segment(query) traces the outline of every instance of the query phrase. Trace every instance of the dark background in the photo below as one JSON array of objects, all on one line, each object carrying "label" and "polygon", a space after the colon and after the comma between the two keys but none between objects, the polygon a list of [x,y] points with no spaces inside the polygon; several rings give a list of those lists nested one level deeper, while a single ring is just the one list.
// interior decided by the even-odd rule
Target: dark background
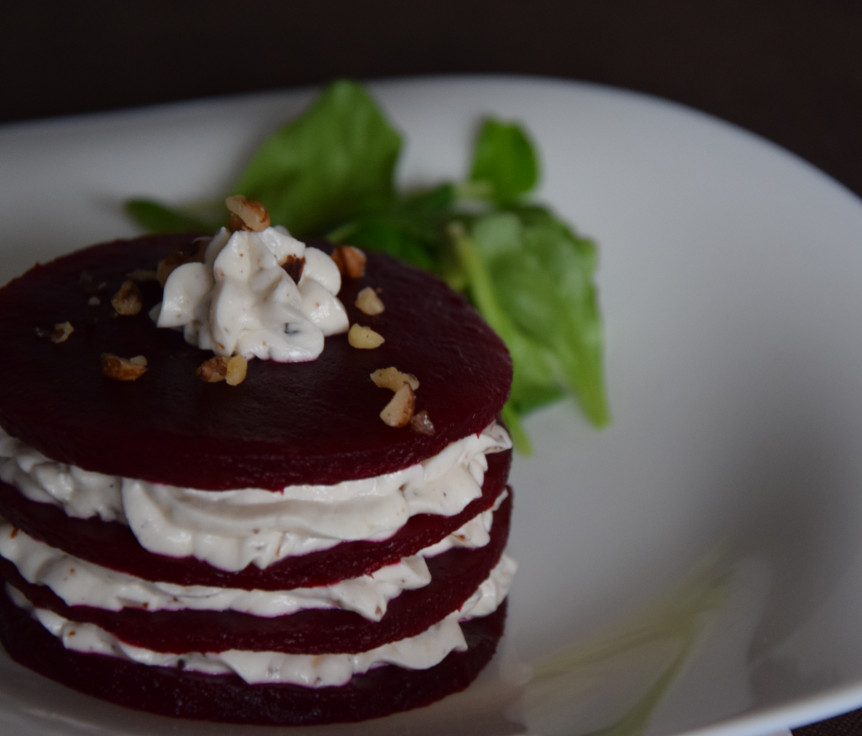
[{"label": "dark background", "polygon": [[387,0],[230,2],[201,0],[165,2],[40,2],[12,2],[4,12],[0,57],[3,71],[0,122],[84,112],[252,90],[321,83],[339,75],[365,78],[465,72],[528,73],[589,80],[642,91],[690,105],[746,127],[794,151],[862,195],[862,3],[858,0],[483,0],[416,2]]},{"label": "dark background", "polygon": [[[248,2],[202,1],[147,2],[115,0],[111,2],[8,2],[2,13],[0,123],[129,107],[207,96],[320,83],[342,76],[366,79],[411,75],[474,73],[533,74],[592,81],[641,91],[689,105],[754,131],[805,158],[862,197],[862,0],[525,0],[409,2],[388,0]],[[862,735],[862,717],[796,732],[805,736]]]}]

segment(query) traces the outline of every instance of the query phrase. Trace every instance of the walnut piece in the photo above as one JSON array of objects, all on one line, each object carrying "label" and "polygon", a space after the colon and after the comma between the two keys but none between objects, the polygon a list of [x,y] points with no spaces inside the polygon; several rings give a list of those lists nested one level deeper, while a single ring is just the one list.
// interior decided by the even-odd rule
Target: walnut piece
[{"label": "walnut piece", "polygon": [[196,370],[196,375],[204,381],[210,383],[225,381],[228,385],[235,386],[243,382],[247,372],[247,361],[242,355],[234,355],[227,359],[221,356],[215,356],[203,362]]},{"label": "walnut piece", "polygon": [[203,362],[196,370],[196,375],[204,381],[210,383],[224,381],[227,373],[227,361],[222,356],[215,356]]},{"label": "walnut piece", "polygon": [[125,316],[133,316],[139,314],[143,306],[140,288],[132,280],[126,280],[112,298],[111,302],[117,314]]},{"label": "walnut piece", "polygon": [[48,338],[52,343],[56,344],[65,343],[74,331],[74,327],[69,321],[60,323],[56,323],[51,331],[40,328],[36,328],[36,332],[39,337]]},{"label": "walnut piece", "polygon": [[[371,380],[379,387],[394,391],[394,395],[378,416],[388,425],[394,427],[404,427],[411,423],[414,417],[415,407],[415,392],[419,386],[419,382],[414,375],[401,371],[392,366],[386,368],[375,370],[370,375]],[[434,429],[427,417],[427,412],[419,412],[425,416],[418,418],[415,430],[426,434],[433,433]]]},{"label": "walnut piece", "polygon": [[231,214],[229,221],[229,229],[233,232],[240,230],[259,232],[264,230],[270,226],[270,217],[264,206],[260,202],[249,200],[242,195],[234,195],[226,198],[225,203]]},{"label": "walnut piece", "polygon": [[386,368],[378,369],[371,373],[370,377],[376,386],[394,391],[398,391],[401,386],[405,384],[409,385],[413,391],[417,390],[420,384],[416,376],[403,372],[392,366]]},{"label": "walnut piece", "polygon": [[140,355],[128,359],[109,353],[103,353],[101,356],[101,366],[103,374],[109,378],[121,381],[134,381],[141,377],[147,370],[147,360],[144,356]]},{"label": "walnut piece", "polygon": [[306,262],[306,258],[293,255],[288,255],[284,262],[280,264],[285,271],[296,284],[299,284]]},{"label": "walnut piece", "polygon": [[356,247],[347,245],[341,245],[336,247],[331,256],[337,265],[342,276],[354,279],[362,277],[365,272],[365,267],[367,259],[366,255]]},{"label": "walnut piece", "polygon": [[427,411],[428,410],[423,410],[414,414],[410,421],[411,428],[419,434],[431,436],[436,431]]},{"label": "walnut piece", "polygon": [[206,248],[210,241],[209,237],[201,237],[194,240],[192,244],[195,246],[193,250],[178,250],[170,253],[158,264],[156,272],[156,278],[163,288],[171,273],[178,267],[187,263],[194,262],[203,262]]},{"label": "walnut piece", "polygon": [[398,428],[403,427],[410,423],[414,413],[415,405],[415,394],[409,383],[403,383],[379,415],[383,422],[389,426]]},{"label": "walnut piece", "polygon": [[353,323],[350,328],[348,334],[348,341],[351,346],[358,349],[374,349],[380,347],[385,341],[384,337],[369,327]]},{"label": "walnut piece", "polygon": [[225,380],[228,385],[234,386],[238,385],[244,381],[247,373],[248,360],[240,354],[231,356],[227,362]]},{"label": "walnut piece", "polygon": [[163,288],[171,273],[178,267],[187,261],[180,252],[174,252],[169,254],[163,259],[159,263],[157,267],[157,280]]},{"label": "walnut piece", "polygon": [[360,311],[367,315],[373,316],[384,312],[385,307],[377,291],[369,286],[365,286],[358,294],[354,304]]},{"label": "walnut piece", "polygon": [[51,343],[59,344],[64,343],[74,331],[74,326],[68,321],[55,324],[52,332],[50,336]]}]

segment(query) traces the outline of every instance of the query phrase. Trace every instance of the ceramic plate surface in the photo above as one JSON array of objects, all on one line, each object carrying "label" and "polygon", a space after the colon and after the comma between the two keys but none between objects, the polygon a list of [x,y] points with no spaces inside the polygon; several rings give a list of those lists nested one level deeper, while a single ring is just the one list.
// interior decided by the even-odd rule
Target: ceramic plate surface
[{"label": "ceramic plate surface", "polygon": [[[470,690],[429,708],[357,727],[314,728],[313,734],[556,734],[749,736],[805,722],[862,704],[862,398],[862,203],[823,174],[775,146],[717,120],[655,99],[595,86],[528,78],[405,79],[372,87],[408,141],[401,176],[409,184],[462,176],[472,133],[484,113],[525,121],[543,153],[543,198],[601,246],[600,280],[613,425],[602,432],[589,427],[573,405],[561,404],[530,418],[535,455],[517,458],[512,478],[517,495],[510,551],[521,563],[511,595],[507,634],[495,663]],[[191,103],[161,108],[0,128],[0,283],[38,261],[93,242],[136,233],[118,207],[127,196],[154,195],[168,201],[223,192],[258,141],[312,99],[308,90]],[[266,733],[266,729],[174,722],[113,707],[67,691],[0,658],[0,731],[20,736]]]}]

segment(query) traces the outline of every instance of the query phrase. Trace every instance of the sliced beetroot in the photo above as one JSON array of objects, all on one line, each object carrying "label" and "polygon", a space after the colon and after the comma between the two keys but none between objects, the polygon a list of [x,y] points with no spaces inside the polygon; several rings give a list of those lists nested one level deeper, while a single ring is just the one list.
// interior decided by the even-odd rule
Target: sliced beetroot
[{"label": "sliced beetroot", "polygon": [[284,616],[265,618],[236,612],[198,611],[148,611],[140,609],[124,609],[118,612],[82,606],[68,606],[47,587],[25,583],[11,564],[0,558],[0,572],[37,607],[49,609],[77,623],[93,623],[111,632],[126,643],[152,650],[173,653],[222,651],[228,649],[314,654],[366,651],[386,643],[417,635],[462,606],[499,561],[508,537],[512,497],[507,497],[495,513],[489,545],[476,549],[452,549],[427,561],[432,581],[422,588],[405,591],[390,602],[386,613],[379,622],[370,621],[355,612],[338,609],[311,609]]},{"label": "sliced beetroot", "polygon": [[266,590],[277,590],[325,585],[347,578],[358,577],[414,554],[446,537],[479,513],[490,508],[505,487],[511,461],[511,450],[489,455],[482,496],[472,501],[459,513],[450,517],[426,514],[414,516],[390,538],[380,541],[359,541],[343,542],[329,549],[282,560],[264,569],[251,565],[239,572],[223,571],[195,558],[177,558],[153,554],[141,547],[127,526],[120,523],[67,517],[61,509],[49,504],[30,501],[13,487],[0,481],[0,514],[28,534],[75,557],[144,579],[186,585],[199,585]]},{"label": "sliced beetroot", "polygon": [[388,715],[426,705],[467,687],[492,657],[503,631],[505,616],[505,603],[492,615],[467,622],[462,626],[469,649],[464,652],[452,652],[439,664],[427,670],[406,670],[389,664],[353,678],[346,686],[315,689],[283,684],[250,685],[233,675],[208,675],[176,669],[146,666],[102,655],[85,654],[66,649],[37,622],[10,601],[4,590],[0,588],[0,639],[14,661],[76,690],[128,707],[163,715],[189,719],[262,725],[306,725],[356,721]]},{"label": "sliced beetroot", "polygon": [[[431,456],[453,441],[480,431],[497,416],[508,394],[512,363],[502,342],[464,300],[436,278],[382,255],[369,253],[364,277],[345,280],[341,295],[351,321],[370,326],[387,339],[375,351],[350,348],[345,335],[327,338],[323,354],[315,362],[286,364],[254,359],[241,386],[202,382],[194,372],[210,354],[186,344],[178,331],[156,328],[146,312],[161,298],[157,282],[142,283],[144,308],[137,316],[116,316],[109,300],[131,271],[154,268],[165,255],[188,243],[191,236],[156,236],[97,245],[34,268],[0,290],[0,342],[11,359],[0,361],[0,426],[55,460],[110,474],[203,489],[256,487],[274,489],[298,483],[330,483],[397,470]],[[426,410],[434,426],[433,435],[388,427],[377,416],[392,394],[374,385],[369,377],[373,370],[391,365],[418,376],[417,411]],[[148,371],[135,382],[123,382],[104,377],[99,364],[102,353],[147,357]],[[363,315],[353,305],[357,292],[366,285],[379,289],[386,311],[376,316]],[[55,344],[46,333],[67,320],[75,330],[65,342]]]}]

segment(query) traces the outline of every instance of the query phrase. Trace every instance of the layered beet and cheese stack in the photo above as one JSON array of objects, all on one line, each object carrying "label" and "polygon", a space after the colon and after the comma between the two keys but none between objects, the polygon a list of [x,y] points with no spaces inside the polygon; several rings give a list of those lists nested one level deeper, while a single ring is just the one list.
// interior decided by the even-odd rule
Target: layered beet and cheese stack
[{"label": "layered beet and cheese stack", "polygon": [[382,255],[295,241],[282,229],[255,224],[240,210],[239,223],[209,239],[164,235],[97,245],[33,269],[0,290],[0,338],[7,358],[0,362],[0,634],[10,656],[25,666],[79,690],[131,707],[187,718],[262,724],[301,724],[360,720],[424,705],[467,686],[490,659],[502,633],[506,596],[514,565],[504,554],[511,506],[509,437],[496,420],[510,390],[511,364],[505,346],[463,299],[435,278]]}]

